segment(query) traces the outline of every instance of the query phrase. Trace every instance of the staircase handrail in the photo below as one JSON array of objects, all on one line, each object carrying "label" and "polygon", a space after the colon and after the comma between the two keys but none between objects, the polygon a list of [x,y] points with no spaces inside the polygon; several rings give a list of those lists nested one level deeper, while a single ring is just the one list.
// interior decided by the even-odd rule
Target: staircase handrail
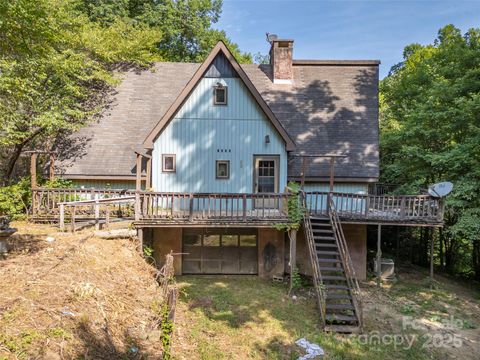
[{"label": "staircase handrail", "polygon": [[321,325],[323,329],[326,324],[326,299],[323,282],[319,265],[316,251],[315,242],[313,236],[312,228],[309,214],[306,205],[306,198],[304,192],[300,192],[301,199],[304,210],[303,215],[304,230],[309,254],[310,260],[312,266],[313,280],[314,287],[316,294],[317,302],[320,312]]},{"label": "staircase handrail", "polygon": [[335,236],[344,268],[347,283],[351,293],[352,300],[358,320],[360,329],[363,329],[363,314],[361,292],[357,277],[356,276],[352,261],[348,249],[342,226],[331,195],[328,195],[328,212],[333,231]]}]

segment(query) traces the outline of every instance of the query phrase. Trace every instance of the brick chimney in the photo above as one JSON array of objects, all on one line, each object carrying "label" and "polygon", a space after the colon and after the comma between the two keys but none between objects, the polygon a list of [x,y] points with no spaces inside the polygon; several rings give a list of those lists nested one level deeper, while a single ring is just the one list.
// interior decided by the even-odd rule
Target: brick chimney
[{"label": "brick chimney", "polygon": [[292,62],[293,52],[293,40],[289,39],[279,39],[274,35],[267,35],[269,41],[271,45],[270,52],[270,64],[272,67],[273,76],[273,80],[274,84],[292,84],[293,76]]}]

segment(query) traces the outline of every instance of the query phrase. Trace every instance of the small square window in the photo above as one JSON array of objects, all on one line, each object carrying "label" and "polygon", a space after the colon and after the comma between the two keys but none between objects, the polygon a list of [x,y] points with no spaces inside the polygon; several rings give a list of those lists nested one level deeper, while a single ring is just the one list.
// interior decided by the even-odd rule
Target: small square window
[{"label": "small square window", "polygon": [[223,86],[216,86],[214,89],[214,104],[217,105],[227,105],[227,87]]},{"label": "small square window", "polygon": [[162,157],[162,171],[165,172],[175,172],[176,170],[176,156],[173,154],[163,154]]},{"label": "small square window", "polygon": [[217,160],[216,163],[216,178],[219,179],[229,179],[230,175],[230,161],[228,160]]}]

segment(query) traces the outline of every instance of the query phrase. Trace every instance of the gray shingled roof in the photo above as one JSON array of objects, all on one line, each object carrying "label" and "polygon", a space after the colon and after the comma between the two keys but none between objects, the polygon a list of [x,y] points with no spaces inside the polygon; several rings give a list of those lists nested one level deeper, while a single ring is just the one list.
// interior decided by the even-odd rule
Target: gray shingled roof
[{"label": "gray shingled roof", "polygon": [[[378,66],[368,62],[350,64],[330,62],[324,64],[294,64],[294,79],[292,85],[272,84],[270,65],[243,64],[243,68],[275,115],[296,143],[298,154],[347,154],[347,158],[339,160],[335,168],[335,175],[342,178],[363,178],[376,179],[379,173],[378,144]],[[149,133],[176,98],[200,64],[164,62],[156,64],[153,70],[139,72],[131,71],[124,74],[122,83],[118,86],[109,106],[98,120],[77,132],[73,138],[82,144],[75,152],[69,151],[71,158],[62,162],[62,170],[67,177],[99,176],[112,177],[135,176],[135,150],[139,148]],[[322,159],[311,160],[306,176],[312,179],[328,176],[328,168]],[[300,158],[292,157],[289,163],[289,177],[297,177],[300,173]]]}]

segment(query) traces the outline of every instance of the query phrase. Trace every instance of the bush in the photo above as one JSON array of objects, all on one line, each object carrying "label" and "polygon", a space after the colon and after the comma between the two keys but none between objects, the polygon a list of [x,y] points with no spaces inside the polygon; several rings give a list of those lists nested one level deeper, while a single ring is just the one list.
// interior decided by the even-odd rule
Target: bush
[{"label": "bush", "polygon": [[24,178],[15,184],[8,186],[4,187],[0,187],[0,216],[7,216],[13,219],[21,218],[26,215],[27,210],[31,203],[31,195],[30,182],[29,178]]}]

